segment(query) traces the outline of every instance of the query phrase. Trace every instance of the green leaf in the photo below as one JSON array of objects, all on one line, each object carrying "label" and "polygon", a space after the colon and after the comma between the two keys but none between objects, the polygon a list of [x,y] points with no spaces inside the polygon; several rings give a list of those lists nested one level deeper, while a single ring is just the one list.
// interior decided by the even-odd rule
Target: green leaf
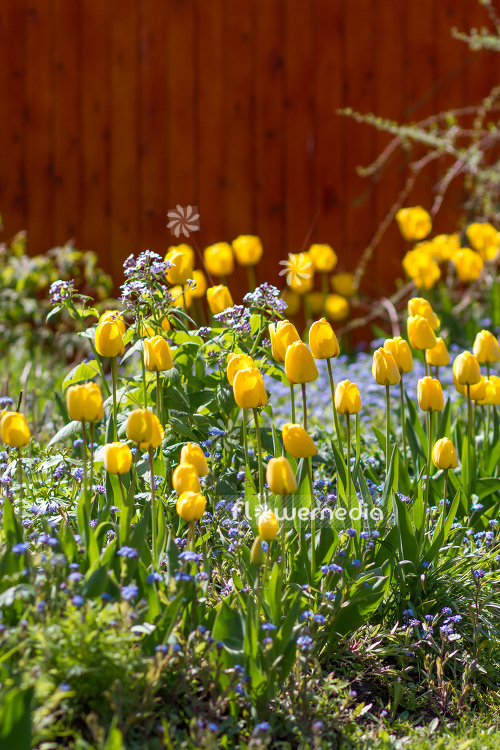
[{"label": "green leaf", "polygon": [[221,384],[217,386],[215,396],[217,404],[223,414],[230,417],[236,407],[236,403],[234,399],[233,388],[228,385]]},{"label": "green leaf", "polygon": [[67,438],[77,434],[81,433],[82,429],[82,423],[79,421],[73,420],[66,425],[58,431],[48,443],[47,448],[49,448],[57,443],[62,441]]},{"label": "green leaf", "polygon": [[76,383],[93,379],[95,376],[99,374],[99,369],[95,360],[92,360],[87,363],[81,363],[71,370],[65,378],[62,385],[63,390]]},{"label": "green leaf", "polygon": [[13,688],[1,697],[0,710],[0,747],[6,750],[30,750],[31,746],[31,704],[34,688],[30,687],[25,689],[17,688]]},{"label": "green leaf", "polygon": [[394,498],[395,502],[394,506],[395,522],[398,529],[400,550],[401,554],[401,559],[410,560],[417,568],[420,558],[419,546],[415,535],[415,531],[412,525],[406,504],[396,496]]}]

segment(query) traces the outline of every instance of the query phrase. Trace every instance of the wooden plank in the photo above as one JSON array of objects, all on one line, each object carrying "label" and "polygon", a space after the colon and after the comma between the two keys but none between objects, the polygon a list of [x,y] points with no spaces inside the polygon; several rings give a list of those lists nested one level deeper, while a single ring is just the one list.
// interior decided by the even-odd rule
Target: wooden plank
[{"label": "wooden plank", "polygon": [[[374,232],[374,202],[373,187],[370,181],[359,176],[355,171],[358,166],[366,166],[373,160],[375,153],[375,134],[373,130],[350,120],[347,124],[343,146],[345,150],[347,163],[346,167],[344,205],[347,214],[345,250],[356,266]],[[374,86],[374,10],[371,3],[366,0],[350,0],[344,2],[345,34],[345,104],[362,113],[373,112],[375,107]],[[370,293],[379,293],[378,285],[375,275],[367,273],[363,286]]]},{"label": "wooden plank", "polygon": [[224,168],[226,140],[225,125],[224,62],[225,30],[224,0],[211,0],[210,4],[202,0],[198,0],[196,20],[197,24],[196,37],[198,45],[197,66],[196,76],[197,80],[196,118],[200,125],[197,132],[197,162],[198,206],[200,217],[200,232],[192,236],[198,245],[197,264],[200,268],[203,260],[199,253],[207,246],[227,238],[224,204],[225,178]]},{"label": "wooden plank", "polygon": [[81,51],[80,47],[81,11],[79,0],[69,3],[65,0],[53,0],[54,38],[53,48],[54,52],[54,184],[53,213],[53,241],[58,244],[63,244],[70,239],[78,239],[76,233],[79,222],[81,205],[80,160],[81,149],[80,136],[80,100],[81,90],[80,77]]},{"label": "wooden plank", "polygon": [[315,121],[314,116],[314,72],[313,23],[312,7],[310,3],[298,3],[294,0],[285,0],[285,58],[286,62],[285,81],[285,128],[284,132],[286,157],[285,193],[286,197],[285,220],[285,254],[307,249],[311,243],[311,234],[314,229],[319,212],[314,202]]},{"label": "wooden plank", "polygon": [[283,278],[279,278],[279,261],[286,257],[284,238],[284,213],[285,171],[283,134],[284,54],[284,10],[282,0],[268,0],[259,10],[256,19],[256,55],[255,78],[256,104],[256,231],[262,240],[264,248],[264,257],[257,270],[258,282],[267,281],[283,287]]},{"label": "wooden plank", "polygon": [[25,228],[26,221],[25,170],[25,124],[23,114],[24,100],[26,23],[26,9],[23,1],[5,3],[0,9],[0,160],[2,166],[0,172],[0,208],[4,229],[3,238],[9,238],[17,232]]},{"label": "wooden plank", "polygon": [[131,253],[136,253],[138,248],[138,207],[139,203],[137,181],[139,169],[138,150],[138,45],[137,32],[138,24],[136,0],[112,0],[111,46],[111,160],[110,169],[111,191],[111,244],[112,266],[115,277],[119,278],[122,262]]},{"label": "wooden plank", "polygon": [[139,54],[140,76],[140,178],[138,182],[140,186],[139,242],[141,249],[148,248],[159,253],[165,252],[167,240],[167,211],[165,185],[167,178],[166,148],[167,142],[164,136],[167,126],[167,78],[166,55],[167,9],[164,0],[151,0],[140,3],[140,41]]},{"label": "wooden plank", "polygon": [[330,243],[336,250],[339,260],[338,270],[353,270],[352,263],[344,249],[343,222],[344,209],[343,152],[342,136],[348,122],[336,113],[343,103],[343,90],[344,21],[341,3],[328,0],[317,0],[315,17],[316,59],[315,108],[316,116],[315,181],[315,204],[320,210],[314,236],[316,241]]},{"label": "wooden plank", "polygon": [[51,4],[43,0],[30,0],[28,4],[26,53],[26,192],[28,216],[27,223],[30,251],[35,254],[47,251],[53,243],[53,145],[52,141],[53,111],[53,78],[51,73],[52,65],[53,44]]},{"label": "wooden plank", "polygon": [[92,0],[82,0],[82,69],[81,73],[82,131],[82,199],[80,217],[80,233],[82,246],[98,252],[101,266],[110,273],[113,269],[111,251],[110,204],[110,6],[106,3],[96,3]]}]

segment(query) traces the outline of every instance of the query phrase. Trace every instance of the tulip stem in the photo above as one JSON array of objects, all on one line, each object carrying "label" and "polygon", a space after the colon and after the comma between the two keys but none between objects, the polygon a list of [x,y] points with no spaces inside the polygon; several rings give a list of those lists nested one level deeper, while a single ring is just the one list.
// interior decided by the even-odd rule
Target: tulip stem
[{"label": "tulip stem", "polygon": [[306,392],[306,384],[302,382],[301,386],[302,390],[303,415],[303,426],[305,431],[307,431],[307,413]]},{"label": "tulip stem", "polygon": [[309,482],[311,498],[310,500],[311,524],[311,576],[310,580],[312,585],[314,583],[315,573],[315,539],[316,535],[315,522],[316,518],[315,509],[315,499],[313,487],[313,481],[311,464],[313,460],[309,457],[304,459],[306,463]]},{"label": "tulip stem", "polygon": [[422,530],[422,537],[420,541],[422,544],[423,538],[423,530],[425,526],[425,521],[427,514],[429,495],[431,472],[432,444],[433,413],[431,409],[427,413],[427,420],[428,428],[427,432],[428,444],[427,467],[427,478],[425,490],[425,497]]},{"label": "tulip stem", "polygon": [[117,477],[118,475],[118,480],[122,497],[122,499],[124,507],[126,506],[126,499],[125,492],[121,476],[122,475],[118,472]]},{"label": "tulip stem", "polygon": [[112,357],[111,360],[112,387],[113,393],[113,422],[114,440],[117,441],[117,357]]},{"label": "tulip stem", "polygon": [[291,408],[291,415],[292,413],[291,420],[294,425],[295,423],[295,402],[294,389],[294,385],[290,383]]},{"label": "tulip stem", "polygon": [[334,419],[335,428],[339,450],[343,455],[343,446],[341,437],[339,420],[337,411],[335,407],[335,396],[336,386],[334,382],[330,358],[327,358],[327,365],[328,369],[332,399],[332,404]]},{"label": "tulip stem", "polygon": [[194,552],[195,548],[194,540],[195,538],[194,529],[195,531],[195,524],[194,520],[189,522],[188,531],[188,541],[187,545],[188,549]]},{"label": "tulip stem", "polygon": [[406,441],[406,427],[405,420],[406,422],[405,411],[405,400],[404,393],[403,376],[401,373],[400,388],[401,412],[402,436],[402,443],[403,455],[405,470],[407,470],[408,466],[407,458]]},{"label": "tulip stem", "polygon": [[158,418],[163,426],[163,414],[162,403],[163,397],[161,385],[160,372],[156,370],[156,400],[157,414]]},{"label": "tulip stem", "polygon": [[446,513],[447,490],[448,480],[448,469],[445,469],[444,472],[445,476],[444,481],[444,491],[443,500],[444,508],[443,517],[445,517]]},{"label": "tulip stem", "polygon": [[147,391],[146,374],[144,354],[144,352],[142,349],[141,354],[142,373],[143,385],[143,397],[144,409],[147,409]]},{"label": "tulip stem", "polygon": [[94,472],[94,424],[92,421],[90,424],[90,483],[91,497],[93,492]]},{"label": "tulip stem", "polygon": [[259,426],[258,417],[258,411],[255,407],[253,410],[257,442],[258,449],[259,471],[259,491],[261,504],[264,500],[264,486],[263,471],[262,448],[260,430]]},{"label": "tulip stem", "polygon": [[246,465],[250,472],[250,464],[248,450],[247,422],[247,410],[243,408],[242,423],[243,439]]},{"label": "tulip stem", "polygon": [[429,376],[429,367],[426,356],[425,351],[424,352],[424,358],[425,372],[426,376]]},{"label": "tulip stem", "polygon": [[466,385],[468,420],[468,461],[467,484],[467,492],[469,507],[471,502],[472,476],[472,403],[470,393],[470,386],[469,384]]},{"label": "tulip stem", "polygon": [[346,494],[347,504],[350,510],[351,507],[351,464],[350,460],[351,444],[351,432],[350,417],[349,413],[346,413],[346,424],[347,446],[347,487]]},{"label": "tulip stem", "polygon": [[247,275],[249,287],[249,291],[251,292],[255,291],[257,285],[256,280],[256,278],[255,269],[253,265],[248,265],[247,268]]},{"label": "tulip stem", "polygon": [[88,506],[87,483],[87,439],[85,426],[85,422],[82,421],[83,453],[83,458],[84,480],[84,495],[85,507],[87,513],[89,509]]},{"label": "tulip stem", "polygon": [[155,488],[154,465],[153,454],[153,450],[150,446],[148,453],[149,453],[149,460],[151,476],[151,498],[152,520],[152,553],[153,561],[155,561],[155,553],[156,531],[156,505]]},{"label": "tulip stem", "polygon": [[390,399],[389,386],[386,386],[386,477],[389,471],[390,453]]},{"label": "tulip stem", "polygon": [[22,449],[18,448],[18,463],[19,485],[20,507],[19,514],[21,521],[23,514],[23,476],[22,467],[21,450]]}]

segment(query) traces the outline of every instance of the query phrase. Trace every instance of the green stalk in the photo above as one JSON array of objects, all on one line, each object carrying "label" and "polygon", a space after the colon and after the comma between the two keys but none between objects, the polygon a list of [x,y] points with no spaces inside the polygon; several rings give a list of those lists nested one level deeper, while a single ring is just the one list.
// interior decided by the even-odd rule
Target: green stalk
[{"label": "green stalk", "polygon": [[468,423],[467,427],[468,431],[468,473],[467,492],[469,507],[471,501],[472,479],[472,419],[473,421],[472,412],[472,403],[470,395],[470,386],[468,383],[466,387],[467,401]]},{"label": "green stalk", "polygon": [[347,489],[346,493],[347,497],[347,504],[350,509],[351,507],[351,463],[350,465],[351,438],[350,415],[346,412],[346,423],[347,445]]},{"label": "green stalk", "polygon": [[242,423],[243,438],[245,457],[246,465],[250,471],[250,464],[248,450],[247,422],[247,410],[243,408]]},{"label": "green stalk", "polygon": [[305,431],[307,431],[307,413],[306,392],[306,384],[302,382],[301,386],[302,392],[303,414],[303,426]]},{"label": "green stalk", "polygon": [[160,375],[159,371],[156,371],[156,408],[158,419],[162,422],[161,403],[160,379]]},{"label": "green stalk", "polygon": [[148,451],[149,455],[149,460],[151,476],[151,489],[152,497],[151,495],[152,519],[152,541],[151,545],[153,561],[155,562],[156,523],[157,520],[156,515],[156,500],[155,491],[154,472],[154,468],[153,449],[150,447]]},{"label": "green stalk", "polygon": [[428,445],[427,468],[427,479],[425,491],[424,512],[424,522],[422,525],[422,532],[425,527],[425,521],[427,513],[431,473],[432,445],[432,441],[433,413],[431,409],[427,413],[428,431],[427,429]]},{"label": "green stalk", "polygon": [[403,384],[403,374],[401,374],[400,387],[401,412],[402,434],[402,440],[403,454],[405,470],[407,470],[408,466],[406,444],[406,435],[405,412],[404,385]]},{"label": "green stalk", "polygon": [[23,476],[22,467],[21,450],[22,449],[18,448],[18,457],[19,479],[20,505],[19,517],[22,521],[23,511]]},{"label": "green stalk", "polygon": [[114,440],[117,441],[117,381],[117,358],[112,356],[111,361],[112,384],[113,398],[113,418],[114,422],[113,426],[114,430]]},{"label": "green stalk", "polygon": [[313,482],[311,464],[311,458],[305,458],[309,482],[311,497],[310,507],[311,511],[311,545],[312,543],[311,552],[311,583],[314,583],[315,573],[315,507],[315,503],[313,487]]},{"label": "green stalk", "polygon": [[264,500],[264,477],[263,470],[262,449],[261,438],[258,420],[258,411],[255,407],[253,410],[255,425],[257,441],[258,449],[259,471],[259,490],[261,504]]},{"label": "green stalk", "polygon": [[388,475],[390,458],[390,403],[389,386],[386,386],[386,476]]},{"label": "green stalk", "polygon": [[294,385],[290,383],[291,408],[291,415],[292,413],[291,419],[293,424],[295,424],[295,402],[294,389]]},{"label": "green stalk", "polygon": [[146,374],[144,352],[142,349],[141,354],[142,375],[143,385],[143,408],[147,410],[147,391]]},{"label": "green stalk", "polygon": [[94,477],[94,449],[93,444],[94,446],[94,424],[92,421],[90,424],[90,481],[91,497],[92,497]]},{"label": "green stalk", "polygon": [[90,511],[89,510],[88,503],[87,480],[87,439],[85,426],[85,422],[82,420],[82,427],[83,449],[83,458],[84,480],[84,499],[86,512]]},{"label": "green stalk", "polygon": [[195,528],[195,524],[194,520],[189,522],[188,533],[188,550],[195,551],[195,533],[194,535]]},{"label": "green stalk", "polygon": [[328,357],[327,362],[330,384],[332,399],[332,404],[334,419],[335,428],[339,450],[343,455],[343,446],[341,437],[339,420],[337,411],[335,407],[335,396],[336,386],[334,382],[330,358]]},{"label": "green stalk", "polygon": [[249,291],[252,292],[256,289],[257,284],[256,282],[256,278],[255,269],[253,265],[249,265],[245,268],[247,268],[247,276],[249,287]]},{"label": "green stalk", "polygon": [[444,506],[444,512],[443,517],[445,517],[446,513],[446,505],[447,495],[448,475],[448,469],[445,469],[444,474],[445,472],[444,487],[444,494],[443,498]]},{"label": "green stalk", "polygon": [[428,366],[426,355],[424,350],[424,358],[425,372],[426,376],[429,376],[429,364]]}]

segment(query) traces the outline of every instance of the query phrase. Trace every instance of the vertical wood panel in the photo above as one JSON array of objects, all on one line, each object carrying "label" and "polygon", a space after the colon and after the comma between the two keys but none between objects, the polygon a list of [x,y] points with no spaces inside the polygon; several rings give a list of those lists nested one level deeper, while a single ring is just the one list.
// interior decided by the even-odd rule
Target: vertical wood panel
[{"label": "vertical wood panel", "polygon": [[0,9],[0,190],[0,208],[6,238],[25,228],[26,224],[25,159],[24,93],[26,69],[25,49],[26,29],[26,7],[23,1],[4,4]]},{"label": "vertical wood panel", "polygon": [[54,234],[52,216],[53,186],[52,117],[53,80],[51,74],[51,64],[53,51],[52,16],[52,3],[41,0],[28,0],[27,32],[26,87],[26,163],[27,228],[29,236],[30,250],[35,253],[44,252],[54,244]]},{"label": "vertical wood panel", "polygon": [[138,5],[136,0],[112,0],[111,46],[111,166],[111,254],[114,268],[118,271],[120,261],[138,250],[138,197],[137,182],[139,170],[138,149],[138,58],[137,51]]},{"label": "vertical wood panel", "polygon": [[79,215],[81,203],[80,180],[80,156],[81,152],[80,133],[80,100],[81,94],[80,71],[81,52],[80,45],[80,35],[81,21],[79,0],[69,3],[65,0],[53,0],[54,40],[54,179],[53,224],[54,239],[57,244],[62,244],[71,239],[80,239],[75,237],[79,223]]},{"label": "vertical wood panel", "polygon": [[81,71],[82,125],[81,139],[82,147],[82,201],[80,211],[80,234],[83,247],[93,249],[99,253],[102,266],[107,270],[119,274],[119,269],[112,263],[111,248],[110,141],[110,76],[111,41],[110,26],[110,6],[106,3],[96,3],[92,0],[81,0],[82,6],[81,24],[82,28],[82,67]]}]

